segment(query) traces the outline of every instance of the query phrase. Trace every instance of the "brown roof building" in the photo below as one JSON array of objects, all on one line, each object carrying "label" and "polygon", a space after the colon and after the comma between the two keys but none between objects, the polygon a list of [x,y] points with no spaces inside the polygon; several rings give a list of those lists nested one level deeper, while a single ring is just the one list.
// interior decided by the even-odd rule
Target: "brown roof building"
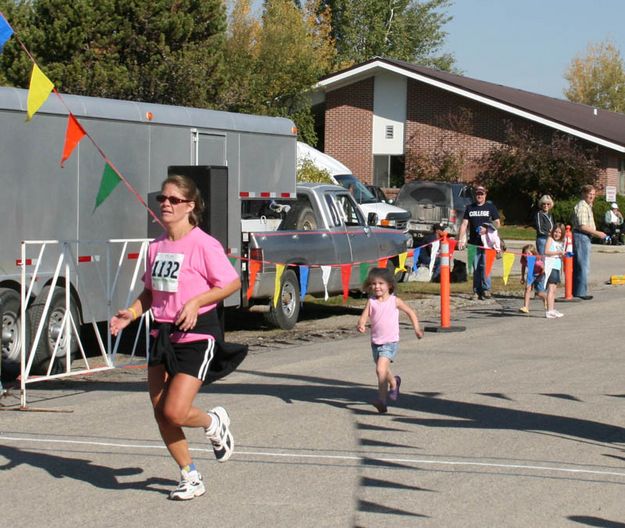
[{"label": "brown roof building", "polygon": [[[468,160],[476,160],[493,146],[505,143],[507,126],[529,128],[532,132],[548,138],[556,131],[579,138],[588,146],[596,146],[603,170],[600,181],[605,186],[614,186],[620,194],[625,194],[625,114],[610,112],[592,107],[391,59],[376,58],[325,77],[318,82],[313,91],[313,103],[323,150],[346,165],[365,182],[385,187],[400,186],[406,180],[405,163],[411,152],[431,152],[441,148],[442,141],[460,147]],[[463,178],[472,179],[479,167],[473,162],[468,162],[463,171]]]}]

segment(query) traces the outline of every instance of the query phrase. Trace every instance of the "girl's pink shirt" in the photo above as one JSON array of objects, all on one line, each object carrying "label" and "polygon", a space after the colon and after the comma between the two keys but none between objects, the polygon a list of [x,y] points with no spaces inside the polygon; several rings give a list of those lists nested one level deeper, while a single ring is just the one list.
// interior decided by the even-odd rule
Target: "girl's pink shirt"
[{"label": "girl's pink shirt", "polygon": [[377,345],[399,341],[399,311],[397,307],[397,299],[395,295],[390,295],[386,301],[380,301],[373,297],[369,298],[369,312],[371,327],[371,342]]}]

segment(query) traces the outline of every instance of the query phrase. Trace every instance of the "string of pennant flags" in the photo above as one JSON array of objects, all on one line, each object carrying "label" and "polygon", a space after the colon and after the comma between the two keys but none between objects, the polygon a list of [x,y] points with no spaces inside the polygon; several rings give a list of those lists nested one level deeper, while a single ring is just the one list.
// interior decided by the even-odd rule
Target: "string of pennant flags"
[{"label": "string of pennant flags", "polygon": [[[300,298],[302,302],[307,292],[310,268],[320,268],[322,273],[322,280],[325,290],[325,300],[329,299],[328,286],[333,268],[341,271],[343,302],[347,300],[349,292],[349,286],[353,268],[358,266],[360,282],[364,283],[370,269],[374,263],[377,267],[386,268],[389,261],[397,257],[398,263],[394,273],[407,272],[406,263],[408,257],[412,257],[412,264],[411,271],[416,272],[419,265],[419,257],[422,249],[431,246],[431,252],[429,268],[430,275],[432,274],[435,261],[439,254],[442,238],[435,240],[404,252],[379,259],[343,264],[314,264],[308,265],[284,263],[254,259],[227,254],[233,266],[237,260],[248,262],[248,280],[247,299],[251,298],[257,276],[263,265],[273,265],[276,269],[274,286],[273,305],[277,306],[280,297],[281,279],[284,272],[288,267],[297,267],[299,271]],[[525,257],[526,272],[524,277],[527,284],[531,284],[534,276],[534,270],[538,261],[544,261],[544,279],[545,285],[558,257],[526,255],[506,250],[501,255],[503,270],[502,281],[507,284],[517,256]],[[485,273],[486,277],[490,276],[494,262],[498,258],[496,249],[471,244],[467,244],[467,262],[473,264],[477,249],[483,249],[485,256]],[[453,256],[457,243],[456,239],[448,238],[450,259],[453,260]],[[567,256],[572,256],[572,243],[568,240],[565,248]]]},{"label": "string of pennant flags", "polygon": [[158,223],[162,225],[159,217],[150,209],[145,201],[112,162],[71,111],[61,95],[56,89],[54,85],[37,64],[32,55],[11,26],[4,15],[0,11],[0,53],[8,40],[14,37],[22,49],[28,56],[33,64],[29,84],[27,99],[26,122],[31,121],[35,115],[46,101],[53,91],[68,113],[68,119],[60,164],[62,168],[82,139],[87,137],[103,159],[104,167],[94,207],[94,211],[107,199],[121,181],[140,204],[146,208],[149,213]]}]

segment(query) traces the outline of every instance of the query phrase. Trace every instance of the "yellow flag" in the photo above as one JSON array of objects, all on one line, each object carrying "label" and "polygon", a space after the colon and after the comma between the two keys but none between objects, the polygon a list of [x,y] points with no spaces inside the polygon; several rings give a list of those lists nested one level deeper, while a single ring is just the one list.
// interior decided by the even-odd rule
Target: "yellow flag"
[{"label": "yellow flag", "polygon": [[404,253],[399,254],[399,265],[397,269],[395,271],[396,273],[400,272],[404,272],[407,271],[405,266],[406,260],[408,255],[407,252],[402,252]]},{"label": "yellow flag", "polygon": [[54,87],[53,83],[49,80],[36,64],[34,64],[31,76],[29,90],[27,100],[27,121],[30,121],[34,115],[36,113],[46,100]]},{"label": "yellow flag", "polygon": [[283,273],[285,266],[284,264],[276,264],[276,269],[275,282],[274,291],[273,304],[275,309],[277,307],[280,295],[281,277]]},{"label": "yellow flag", "polygon": [[516,256],[512,253],[504,252],[502,256],[503,274],[503,281],[505,285],[507,285],[508,279]]}]

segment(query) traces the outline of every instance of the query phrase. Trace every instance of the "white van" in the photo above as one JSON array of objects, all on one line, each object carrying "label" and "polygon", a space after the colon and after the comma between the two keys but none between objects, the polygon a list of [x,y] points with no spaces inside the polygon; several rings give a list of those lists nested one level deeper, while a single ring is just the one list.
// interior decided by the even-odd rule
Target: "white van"
[{"label": "white van", "polygon": [[306,159],[310,160],[317,168],[327,171],[334,183],[349,189],[366,217],[371,213],[375,213],[378,218],[378,226],[389,227],[406,230],[410,214],[405,210],[378,200],[357,177],[353,175],[350,169],[334,158],[302,142],[297,141],[297,157],[298,165]]}]

